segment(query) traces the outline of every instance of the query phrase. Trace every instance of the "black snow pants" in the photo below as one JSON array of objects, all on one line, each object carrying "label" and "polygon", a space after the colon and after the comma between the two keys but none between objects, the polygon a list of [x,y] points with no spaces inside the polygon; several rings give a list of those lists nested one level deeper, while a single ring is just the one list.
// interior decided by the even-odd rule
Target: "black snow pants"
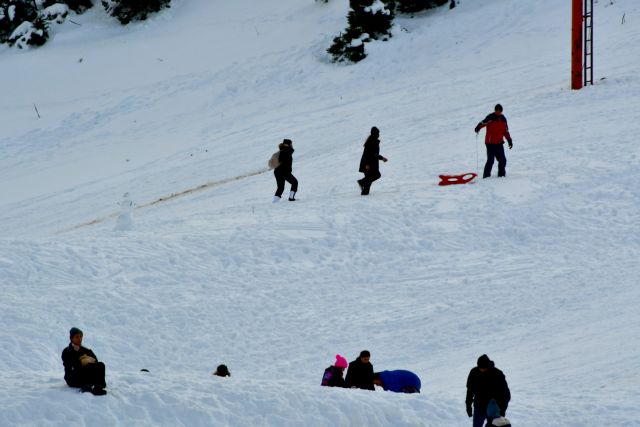
[{"label": "black snow pants", "polygon": [[277,185],[277,190],[274,196],[281,197],[285,187],[285,181],[291,183],[291,191],[296,192],[298,187],[298,183],[297,179],[293,176],[291,172],[287,172],[283,173],[277,170],[274,170],[274,175],[276,179]]},{"label": "black snow pants", "polygon": [[373,171],[368,171],[364,172],[364,176],[359,182],[362,187],[361,195],[365,195],[369,194],[370,188],[372,183],[377,180],[381,177],[379,170],[375,170]]},{"label": "black snow pants", "polygon": [[498,177],[505,177],[506,173],[506,164],[507,162],[504,150],[504,144],[485,144],[487,152],[487,160],[484,169],[483,178],[487,178],[491,176],[491,172],[494,161],[494,157],[498,162]]}]

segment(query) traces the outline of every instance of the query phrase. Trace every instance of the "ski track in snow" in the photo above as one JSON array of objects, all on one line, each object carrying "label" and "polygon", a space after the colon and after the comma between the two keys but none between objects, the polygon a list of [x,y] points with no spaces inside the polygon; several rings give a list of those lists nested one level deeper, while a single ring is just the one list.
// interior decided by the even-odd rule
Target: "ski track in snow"
[{"label": "ski track in snow", "polygon": [[[0,108],[8,123],[0,144],[0,280],[2,284],[0,347],[0,425],[79,425],[434,426],[471,424],[464,412],[465,377],[479,355],[486,352],[506,374],[513,396],[507,416],[518,426],[549,425],[557,419],[565,426],[636,425],[639,382],[638,258],[640,254],[637,125],[640,121],[639,37],[636,24],[640,9],[632,0],[596,5],[596,75],[607,78],[579,92],[568,90],[569,6],[550,1],[472,1],[397,22],[403,28],[388,42],[368,45],[369,58],[354,67],[330,65],[322,51],[346,23],[346,5],[335,2],[323,5],[285,0],[247,12],[248,0],[223,6],[203,1],[179,2],[164,17],[119,33],[92,12],[85,18],[104,34],[83,39],[64,28],[39,52],[0,51],[0,61],[24,72],[24,80],[9,88]],[[411,369],[421,377],[424,389],[419,396],[319,388],[322,371],[341,353],[350,361],[364,348],[370,349],[375,369]],[[482,180],[464,186],[438,187],[437,174],[476,171],[476,146],[484,166],[484,130],[477,141],[472,129],[498,101],[504,105],[515,145],[508,153],[507,178]],[[63,385],[60,354],[72,325],[85,330],[85,342],[107,365],[108,398],[81,394]],[[297,202],[269,203],[275,184],[271,173],[258,173],[283,137],[294,139],[294,173],[301,182]],[[382,176],[366,199],[358,195],[356,171],[366,133],[373,124],[381,129]],[[77,86],[43,88],[30,69],[48,58],[56,63],[52,76],[73,75]],[[114,231],[118,200],[128,191],[136,204],[132,231]],[[127,79],[106,65],[124,58],[141,71]],[[87,58],[82,66],[106,79],[98,84],[77,71],[78,47]],[[197,55],[191,55],[163,34],[162,24],[173,30],[176,40],[190,40]],[[35,124],[23,91],[36,98],[44,119]],[[226,363],[233,374],[228,380],[210,376],[218,363]],[[2,79],[15,75],[2,66]],[[234,44],[222,45],[223,31]]]}]

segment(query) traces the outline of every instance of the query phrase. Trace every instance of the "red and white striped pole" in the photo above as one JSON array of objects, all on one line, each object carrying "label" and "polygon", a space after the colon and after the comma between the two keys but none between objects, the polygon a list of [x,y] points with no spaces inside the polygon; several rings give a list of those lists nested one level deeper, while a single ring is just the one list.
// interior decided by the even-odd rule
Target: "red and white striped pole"
[{"label": "red and white striped pole", "polygon": [[572,32],[571,67],[571,89],[578,90],[583,87],[583,40],[582,33],[583,11],[583,0],[572,0]]}]

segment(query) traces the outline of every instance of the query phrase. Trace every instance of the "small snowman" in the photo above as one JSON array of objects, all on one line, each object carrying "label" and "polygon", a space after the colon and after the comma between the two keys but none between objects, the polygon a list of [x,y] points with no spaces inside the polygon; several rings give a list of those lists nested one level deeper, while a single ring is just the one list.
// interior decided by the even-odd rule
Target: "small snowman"
[{"label": "small snowman", "polygon": [[133,224],[132,215],[133,209],[135,205],[131,199],[129,193],[127,192],[123,194],[123,198],[118,204],[120,207],[120,212],[117,218],[116,225],[114,231],[125,231],[133,229]]}]

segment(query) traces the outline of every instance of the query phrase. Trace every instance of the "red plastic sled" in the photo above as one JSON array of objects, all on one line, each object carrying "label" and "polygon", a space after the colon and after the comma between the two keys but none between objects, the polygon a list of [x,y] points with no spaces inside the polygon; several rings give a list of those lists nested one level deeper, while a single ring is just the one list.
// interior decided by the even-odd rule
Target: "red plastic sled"
[{"label": "red plastic sled", "polygon": [[449,185],[464,184],[471,182],[478,175],[475,173],[465,173],[467,174],[455,175],[438,175],[441,180],[438,185],[443,186]]}]

